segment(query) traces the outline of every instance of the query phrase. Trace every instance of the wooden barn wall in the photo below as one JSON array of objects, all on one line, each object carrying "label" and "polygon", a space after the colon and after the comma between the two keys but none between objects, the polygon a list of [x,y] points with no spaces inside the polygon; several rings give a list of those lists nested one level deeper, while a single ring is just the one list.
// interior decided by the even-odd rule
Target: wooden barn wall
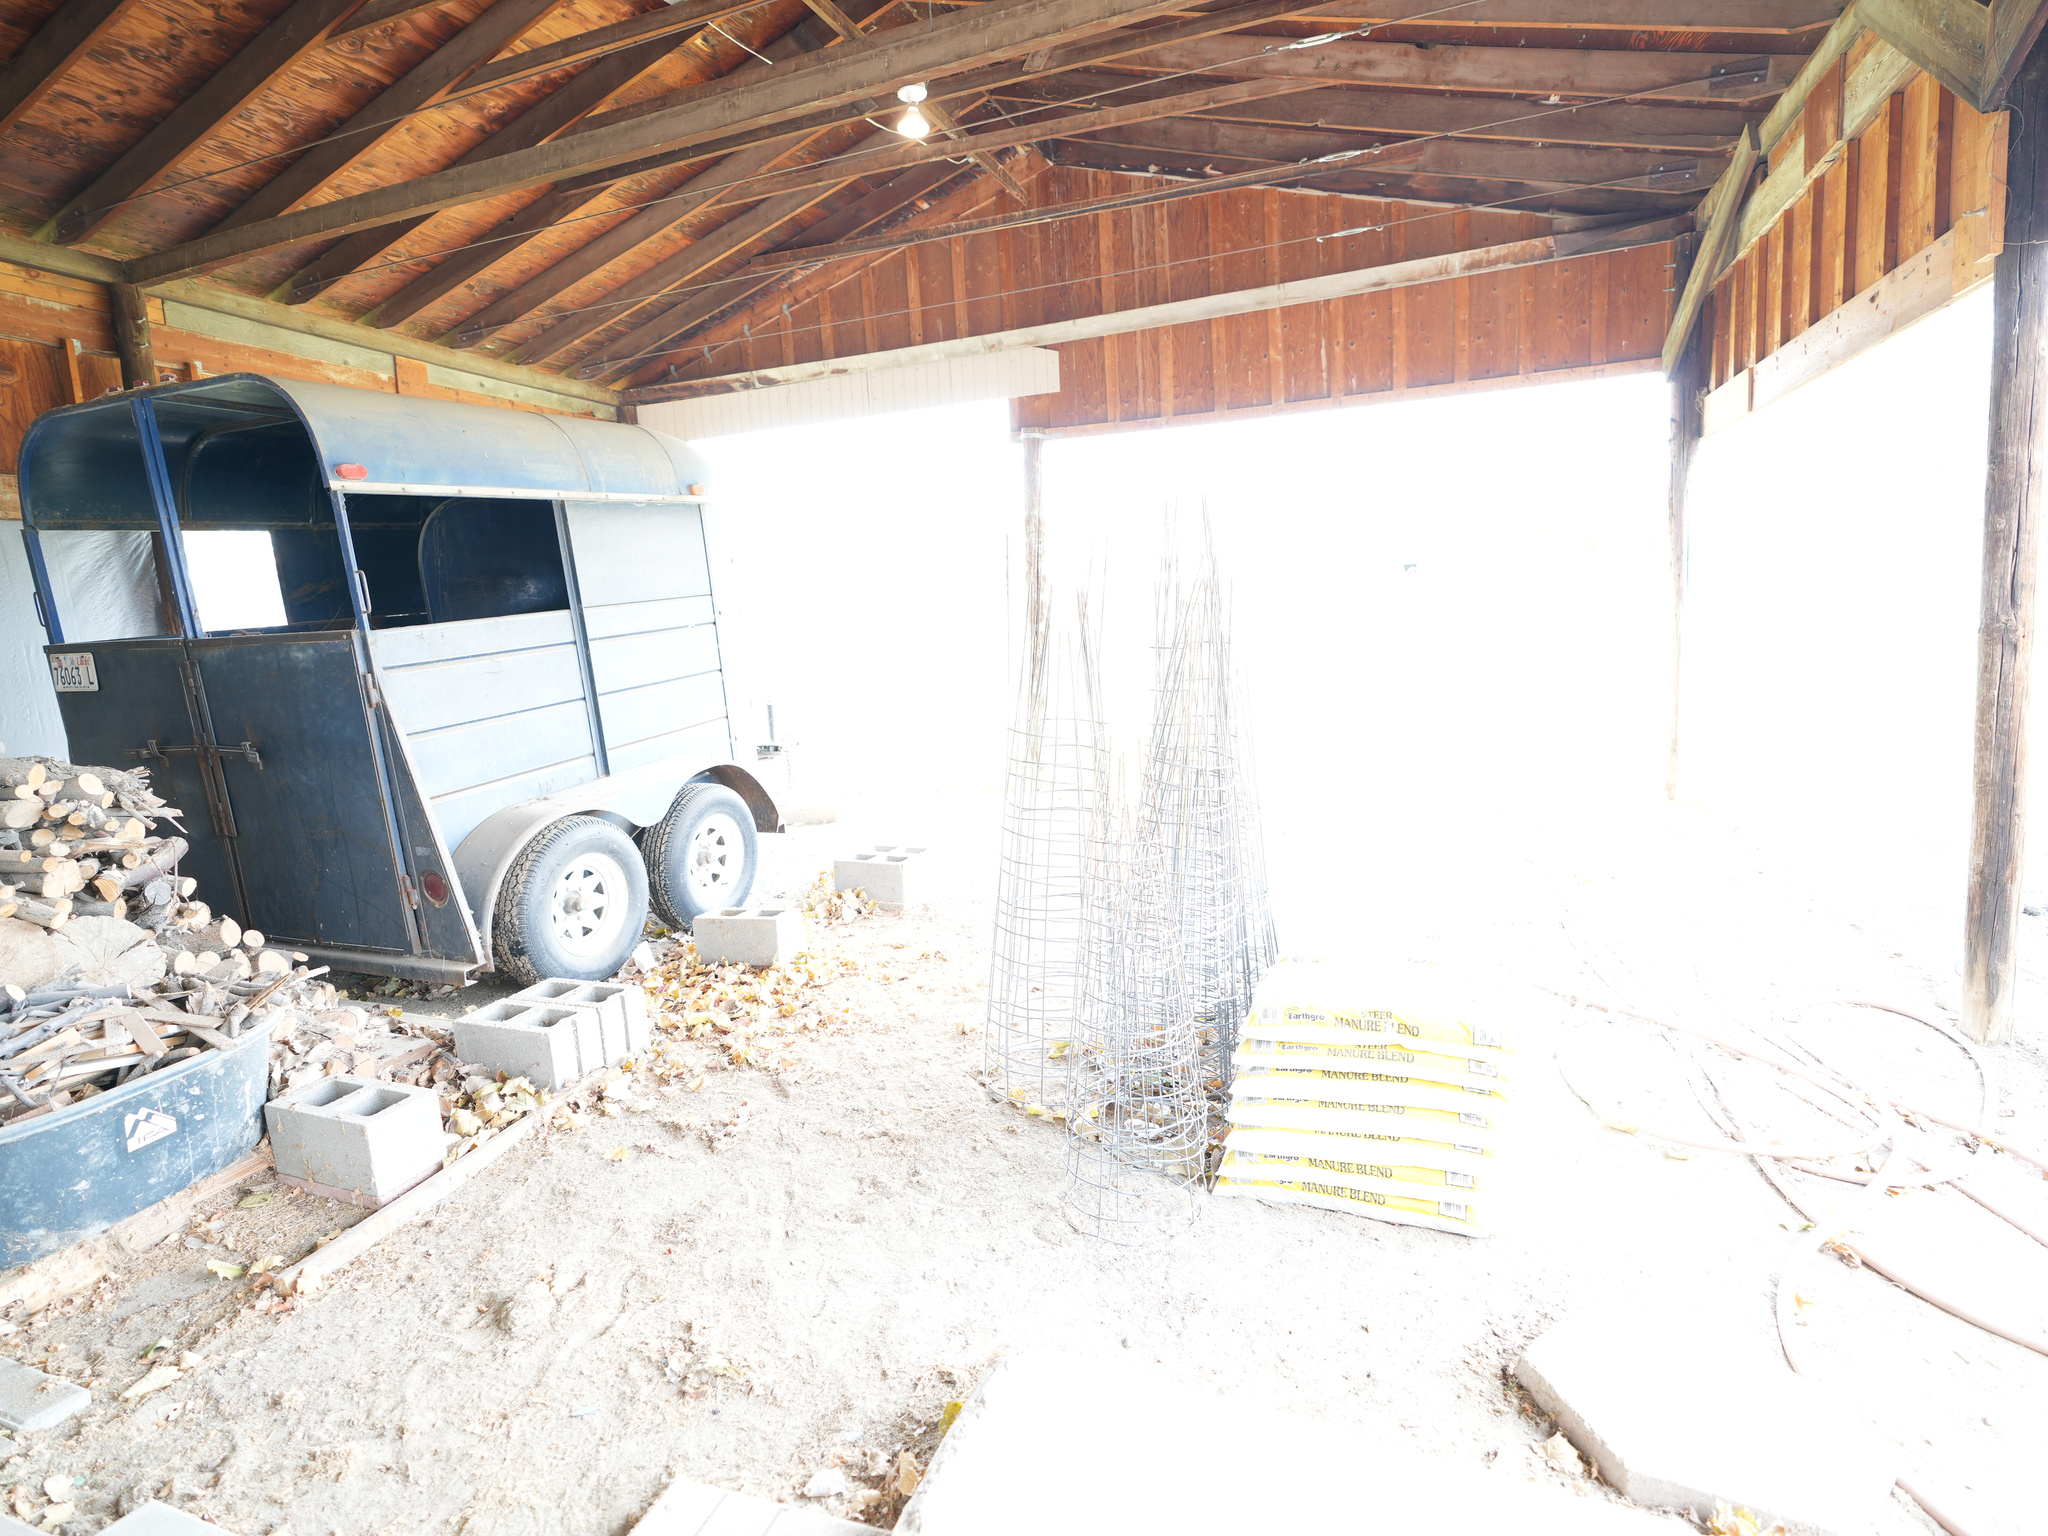
[{"label": "wooden barn wall", "polygon": [[[556,414],[613,417],[614,409],[465,373],[377,349],[378,332],[365,330],[363,345],[292,332],[163,297],[147,299],[158,374],[167,381],[242,371],[335,383],[386,392]],[[37,415],[59,406],[77,403],[122,388],[122,371],[114,345],[108,289],[99,282],[44,272],[0,260],[0,478],[0,517],[18,516],[13,484],[23,438]]]},{"label": "wooden barn wall", "polygon": [[[1819,90],[1771,154],[1774,175],[1787,156],[1805,156],[1810,183],[1733,262],[1712,289],[1704,325],[1710,377],[1705,429],[1717,431],[1989,279],[2003,242],[2007,114],[1981,115],[1925,74],[1915,72],[1903,88],[1887,96],[1860,135],[1841,141],[1841,72],[1830,90]],[[1837,67],[1850,75],[1875,39],[1868,32]]]},{"label": "wooden barn wall", "polygon": [[[793,291],[802,301],[748,311],[748,329],[718,327],[700,339],[675,377],[686,378],[880,351],[1174,301],[1524,239],[1551,231],[1549,218],[1250,187],[914,246],[841,269]],[[1015,427],[1069,433],[1225,419],[1433,392],[1635,371],[1655,366],[1672,311],[1673,251],[1670,243],[1255,314],[1061,344],[1062,390],[1014,403]],[[1172,183],[1052,165],[1028,182],[1033,207],[1079,202]]]}]

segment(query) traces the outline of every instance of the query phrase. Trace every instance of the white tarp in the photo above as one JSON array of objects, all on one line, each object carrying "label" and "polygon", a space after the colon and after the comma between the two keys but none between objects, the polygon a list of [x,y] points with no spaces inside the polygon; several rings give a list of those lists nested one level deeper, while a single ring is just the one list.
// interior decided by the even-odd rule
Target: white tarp
[{"label": "white tarp", "polygon": [[0,741],[9,755],[45,754],[67,756],[67,743],[43,649],[46,639],[35,613],[32,582],[19,523],[0,522]]}]

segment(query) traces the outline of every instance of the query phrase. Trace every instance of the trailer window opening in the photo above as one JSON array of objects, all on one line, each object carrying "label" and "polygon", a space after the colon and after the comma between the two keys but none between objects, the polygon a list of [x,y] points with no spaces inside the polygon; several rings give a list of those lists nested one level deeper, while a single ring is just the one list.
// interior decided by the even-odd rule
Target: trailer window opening
[{"label": "trailer window opening", "polygon": [[207,634],[281,627],[288,623],[272,534],[266,530],[195,530],[183,534],[187,573],[201,629]]},{"label": "trailer window opening", "polygon": [[171,636],[179,632],[178,612],[161,556],[161,540],[152,527],[38,530],[38,545],[49,579],[51,603],[67,644]]}]

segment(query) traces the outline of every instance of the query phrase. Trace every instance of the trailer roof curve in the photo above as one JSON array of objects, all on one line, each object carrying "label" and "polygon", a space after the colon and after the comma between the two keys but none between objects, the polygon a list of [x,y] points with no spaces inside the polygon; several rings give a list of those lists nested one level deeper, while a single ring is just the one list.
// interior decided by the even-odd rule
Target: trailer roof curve
[{"label": "trailer roof curve", "polygon": [[31,525],[104,524],[152,516],[137,406],[146,403],[173,485],[196,446],[225,432],[267,427],[266,437],[297,436],[310,456],[302,460],[315,484],[348,493],[645,501],[701,501],[706,465],[693,448],[676,438],[639,426],[378,392],[340,385],[236,373],[114,395],[44,414],[24,441],[20,462],[23,511]]}]

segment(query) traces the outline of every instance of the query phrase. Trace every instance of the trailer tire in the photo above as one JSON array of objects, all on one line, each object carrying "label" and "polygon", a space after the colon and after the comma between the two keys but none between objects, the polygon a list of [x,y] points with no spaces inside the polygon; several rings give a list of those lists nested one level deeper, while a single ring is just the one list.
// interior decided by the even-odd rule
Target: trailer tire
[{"label": "trailer tire", "polygon": [[758,843],[752,814],[737,792],[711,782],[686,783],[663,818],[645,833],[642,846],[655,917],[677,932],[692,928],[696,918],[706,912],[744,904],[758,870]]},{"label": "trailer tire", "polygon": [[647,875],[631,838],[615,824],[596,817],[572,816],[545,826],[523,849],[503,879],[494,914],[493,946],[499,971],[526,986],[545,979],[605,980],[617,972],[642,938],[648,907]]}]

